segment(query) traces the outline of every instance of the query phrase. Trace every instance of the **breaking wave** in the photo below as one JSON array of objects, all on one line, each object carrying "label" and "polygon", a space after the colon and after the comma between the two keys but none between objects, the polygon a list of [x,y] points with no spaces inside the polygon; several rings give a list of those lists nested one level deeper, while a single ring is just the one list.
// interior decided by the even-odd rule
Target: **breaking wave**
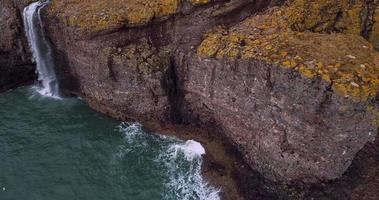
[{"label": "breaking wave", "polygon": [[143,131],[141,123],[121,123],[118,127],[124,138],[126,143],[125,145],[120,146],[117,156],[120,158],[124,156],[135,146],[143,146],[148,147],[148,144],[143,142],[147,138],[152,139],[159,143],[160,147],[154,162],[165,170],[165,191],[163,196],[165,200],[192,200],[196,199],[203,200],[220,200],[219,194],[220,190],[210,185],[202,176],[202,166],[203,160],[202,156],[206,153],[204,148],[200,143],[193,140],[183,141],[173,137],[149,134]]}]

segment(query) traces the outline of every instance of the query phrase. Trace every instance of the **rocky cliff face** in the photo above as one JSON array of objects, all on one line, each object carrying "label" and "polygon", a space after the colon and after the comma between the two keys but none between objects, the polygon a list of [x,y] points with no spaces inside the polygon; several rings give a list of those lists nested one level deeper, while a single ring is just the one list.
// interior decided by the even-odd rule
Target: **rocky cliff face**
[{"label": "rocky cliff face", "polygon": [[[46,14],[47,29],[55,48],[64,87],[81,95],[96,109],[121,119],[191,124],[225,135],[236,145],[250,166],[272,180],[312,182],[325,181],[338,178],[347,170],[355,156],[365,144],[373,141],[378,131],[378,97],[379,53],[373,49],[377,46],[377,1],[312,1],[296,0],[287,2],[284,6],[272,8],[273,4],[278,6],[282,1],[249,0],[181,1],[174,0],[134,1],[111,0],[83,1],[53,1]],[[268,8],[264,13],[253,15]]]},{"label": "rocky cliff face", "polygon": [[[130,117],[147,120],[170,121],[176,114],[176,102],[178,89],[174,54],[176,49],[183,49],[190,50],[200,43],[203,33],[218,24],[230,24],[250,15],[269,5],[269,1],[247,1],[218,1],[210,3],[204,2],[203,6],[191,1],[184,1],[176,6],[173,12],[146,15],[153,8],[154,12],[158,12],[155,6],[164,4],[165,1],[134,1],[130,2],[118,1],[121,7],[117,7],[120,11],[114,11],[113,3],[106,6],[100,6],[105,2],[99,1],[93,6],[91,2],[71,1],[59,1],[53,3],[46,19],[52,40],[57,48],[57,56],[64,64],[61,70],[67,70],[70,66],[70,74],[74,75],[70,85],[79,86],[78,90],[91,102],[97,107],[103,105],[113,115],[121,118]],[[86,24],[82,24],[81,15],[72,10],[70,6],[77,7],[87,7],[89,14],[94,16],[92,23],[101,25],[93,29]],[[138,9],[120,21],[114,19],[114,14],[125,10]]]},{"label": "rocky cliff face", "polygon": [[22,83],[33,80],[35,78],[34,73],[34,66],[31,60],[31,56],[28,50],[27,42],[23,32],[23,27],[21,14],[23,6],[26,2],[7,0],[1,0],[0,3],[0,72],[0,91],[4,91]]},{"label": "rocky cliff face", "polygon": [[[252,156],[247,158],[254,167],[274,179],[286,179],[290,178],[313,181],[339,178],[348,167],[354,156],[366,142],[374,140],[377,130],[376,119],[378,83],[379,55],[368,42],[361,37],[367,28],[358,17],[368,5],[361,1],[351,3],[331,1],[313,2],[295,1],[287,6],[271,10],[261,15],[249,18],[237,25],[226,29],[221,28],[209,33],[198,49],[201,59],[190,66],[207,66],[208,71],[201,72],[211,77],[211,73],[218,74],[221,68],[221,78],[216,77],[216,90],[205,91],[204,96],[214,97],[225,108],[233,108],[236,116],[222,115],[227,109],[219,113],[221,124],[234,123],[225,127],[246,152],[254,152]],[[204,88],[199,81],[194,81],[196,88]],[[256,130],[256,134],[250,134],[251,138],[246,140],[251,130]],[[228,95],[235,99],[235,102],[228,100]],[[341,18],[335,18],[340,11]],[[217,63],[221,57],[223,62]],[[240,125],[234,126],[238,121]]]}]

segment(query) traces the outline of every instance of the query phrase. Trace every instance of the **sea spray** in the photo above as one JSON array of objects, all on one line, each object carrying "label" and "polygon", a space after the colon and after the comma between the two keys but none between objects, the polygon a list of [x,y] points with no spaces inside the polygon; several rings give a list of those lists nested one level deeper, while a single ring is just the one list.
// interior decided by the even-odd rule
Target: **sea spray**
[{"label": "sea spray", "polygon": [[170,145],[166,151],[161,152],[160,158],[165,164],[168,170],[168,174],[169,178],[166,184],[167,191],[165,199],[168,200],[180,199],[187,200],[197,199],[202,200],[219,200],[219,190],[208,184],[202,177],[202,166],[203,160],[202,155],[205,155],[205,150],[200,143],[193,140],[189,140],[185,142],[181,141]]},{"label": "sea spray", "polygon": [[[149,134],[144,132],[140,123],[123,123],[117,127],[122,133],[125,141],[124,145],[119,146],[118,150],[115,154],[118,159],[127,159],[129,153],[137,151],[143,151],[150,145],[160,144],[160,151],[158,155],[154,160],[157,165],[161,166],[165,173],[165,190],[163,199],[168,200],[175,200],[179,199],[184,200],[190,200],[194,199],[205,200],[219,200],[219,190],[211,186],[202,176],[202,166],[203,160],[202,155],[206,154],[205,150],[201,144],[193,140],[183,141],[173,137]],[[153,139],[156,143],[146,143],[144,142]],[[133,149],[138,146],[140,148]]]},{"label": "sea spray", "polygon": [[23,17],[26,35],[35,61],[37,66],[38,79],[41,83],[41,87],[36,90],[42,95],[51,97],[55,98],[59,98],[59,87],[57,78],[55,73],[54,66],[54,61],[52,53],[52,49],[49,42],[46,37],[42,20],[41,15],[41,9],[48,5],[50,1],[37,1],[24,8]]},{"label": "sea spray", "polygon": [[205,150],[201,144],[193,140],[189,140],[182,144],[175,144],[170,147],[169,152],[171,152],[172,156],[176,158],[176,156],[177,158],[179,153],[183,153],[186,159],[190,162],[194,160],[196,158],[200,157],[200,156],[205,154]]},{"label": "sea spray", "polygon": [[[201,175],[201,171],[203,148],[195,141],[183,141],[172,137],[145,133],[142,125],[124,123],[119,126],[119,122],[94,111],[82,102],[75,98],[62,101],[56,101],[50,98],[38,99],[29,97],[29,87],[22,87],[0,95],[0,116],[4,116],[0,122],[0,170],[0,180],[6,181],[0,185],[0,199],[37,199],[41,200],[62,199],[79,199],[83,200],[106,199],[120,200],[127,199],[139,200],[152,199],[172,200],[193,199],[218,199],[217,189],[207,184],[205,179]],[[186,157],[184,152],[191,152],[189,147],[196,147],[196,152]],[[2,192],[2,186],[7,190]]]}]

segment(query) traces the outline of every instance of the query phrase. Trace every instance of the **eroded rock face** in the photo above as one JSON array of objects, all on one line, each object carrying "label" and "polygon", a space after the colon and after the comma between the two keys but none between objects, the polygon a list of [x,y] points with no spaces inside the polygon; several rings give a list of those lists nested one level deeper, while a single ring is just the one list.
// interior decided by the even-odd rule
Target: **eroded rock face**
[{"label": "eroded rock face", "polygon": [[[200,99],[207,97],[212,101],[205,103],[213,111],[217,111],[220,106],[224,111],[216,114],[217,121],[226,129],[246,153],[253,156],[247,158],[251,165],[273,179],[299,179],[311,182],[338,178],[350,165],[355,155],[365,143],[374,140],[377,130],[377,98],[379,86],[379,53],[374,50],[373,46],[362,37],[365,27],[359,25],[362,20],[353,17],[365,12],[365,6],[362,1],[353,2],[345,1],[307,1],[295,0],[289,5],[268,11],[267,13],[249,18],[234,27],[226,29],[221,28],[209,33],[198,49],[198,54],[204,58],[189,66],[209,66],[200,69],[207,79],[214,83],[220,73],[221,79],[210,89],[199,92],[199,88],[207,88],[192,75],[189,81],[188,91],[195,87]],[[337,13],[344,11],[340,14],[348,23],[332,21]],[[343,29],[337,31],[336,24],[340,24]],[[328,34],[335,28],[338,33]],[[330,18],[320,12],[332,14]],[[354,24],[358,24],[358,28],[354,28]],[[243,138],[249,135],[250,139]],[[191,61],[197,60],[195,56]]]},{"label": "eroded rock face", "polygon": [[34,76],[34,66],[31,60],[31,56],[28,50],[27,42],[23,32],[23,27],[22,23],[21,12],[16,1],[8,0],[1,0],[0,3],[0,72],[0,91],[6,90],[24,82],[28,81],[33,80]]},{"label": "eroded rock face", "polygon": [[[79,92],[85,95],[93,106],[117,117],[122,118],[128,117],[146,120],[158,120],[166,123],[171,120],[178,121],[176,112],[178,91],[175,61],[173,56],[175,49],[180,48],[191,50],[200,42],[204,33],[216,25],[236,22],[268,6],[270,1],[233,0],[235,1],[215,1],[213,6],[209,7],[205,4],[194,4],[185,0],[166,20],[149,18],[147,22],[143,20],[133,24],[126,22],[120,25],[126,28],[113,29],[109,32],[97,31],[103,28],[102,24],[98,27],[85,27],[78,25],[70,25],[61,14],[68,12],[73,12],[69,6],[72,1],[58,1],[49,8],[46,19],[49,34],[56,47],[57,59],[61,61],[60,71],[69,71],[74,77],[69,85],[75,82]],[[146,1],[128,1],[123,7],[147,6]],[[96,8],[103,5],[104,1],[96,1],[92,7]],[[78,8],[88,4],[83,1],[75,1]],[[150,7],[143,7],[137,12],[142,12]],[[111,21],[106,24],[113,27],[115,21]],[[66,9],[56,9],[57,7]],[[69,80],[65,78],[63,82]]]},{"label": "eroded rock face", "polygon": [[184,116],[190,121],[199,121],[203,126],[214,123],[238,144],[251,166],[274,180],[299,180],[313,182],[337,178],[347,169],[355,155],[363,146],[367,142],[372,141],[377,132],[376,126],[372,125],[376,118],[368,112],[365,103],[355,103],[333,92],[329,84],[319,79],[309,79],[298,73],[258,61],[203,59],[195,56],[183,62],[183,69],[185,97],[185,107]]},{"label": "eroded rock face", "polygon": [[[116,7],[106,1],[54,1],[47,13],[46,19],[48,33],[56,47],[56,54],[60,64],[59,71],[67,77],[63,81],[82,96],[96,109],[121,119],[133,118],[143,121],[158,121],[164,123],[183,123],[192,124],[224,134],[237,146],[251,167],[273,180],[312,182],[326,181],[340,177],[347,169],[358,151],[367,143],[373,141],[377,132],[378,108],[376,97],[378,89],[378,54],[364,38],[366,29],[375,29],[373,23],[366,23],[364,14],[376,1],[309,1],[295,0],[283,7],[272,9],[258,16],[249,17],[261,10],[282,1],[225,0],[213,1],[111,1]],[[83,15],[77,15],[84,7],[88,11]],[[330,13],[320,18],[320,13]]]}]

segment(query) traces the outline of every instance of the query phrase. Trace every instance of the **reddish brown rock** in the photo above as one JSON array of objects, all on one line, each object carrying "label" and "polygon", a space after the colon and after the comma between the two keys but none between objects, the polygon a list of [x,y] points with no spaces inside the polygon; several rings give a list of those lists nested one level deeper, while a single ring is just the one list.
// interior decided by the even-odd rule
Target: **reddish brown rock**
[{"label": "reddish brown rock", "polygon": [[[241,58],[237,56],[205,57],[196,53],[205,33],[217,26],[231,27],[247,17],[277,1],[236,1],[218,1],[200,6],[187,5],[179,8],[164,19],[154,20],[135,26],[121,25],[117,21],[117,27],[112,27],[111,31],[89,31],[79,26],[71,26],[59,16],[55,16],[54,9],[47,12],[46,18],[48,33],[56,48],[56,57],[59,62],[58,71],[64,76],[63,85],[85,98],[93,108],[121,119],[135,119],[143,121],[157,121],[163,123],[181,123],[194,125],[226,135],[238,148],[250,166],[272,180],[290,182],[319,182],[338,178],[347,170],[356,154],[368,142],[373,141],[377,132],[377,126],[373,123],[377,120],[376,100],[372,98],[375,93],[370,90],[370,100],[356,101],[335,92],[332,84],[317,76],[304,76],[301,70],[296,70],[253,57]],[[233,39],[232,50],[247,45],[242,42],[237,44]],[[215,49],[228,50],[229,44],[222,40],[221,47]],[[247,34],[253,27],[244,30]],[[359,42],[365,39],[353,39]],[[367,43],[362,42],[362,48]],[[316,35],[325,33],[311,33]]]},{"label": "reddish brown rock", "polygon": [[[112,29],[112,33],[96,32],[97,28],[90,34],[79,26],[68,26],[66,21],[61,19],[61,14],[55,15],[55,7],[47,12],[46,22],[48,27],[48,31],[52,41],[56,47],[56,57],[60,62],[59,71],[71,78],[63,78],[63,85],[69,85],[84,96],[95,107],[102,105],[107,108],[106,112],[120,118],[130,117],[145,120],[157,120],[163,122],[168,122],[175,117],[179,106],[176,102],[178,98],[178,88],[176,84],[174,52],[176,48],[193,49],[200,42],[204,33],[216,25],[223,24],[227,25],[237,22],[245,17],[250,15],[267,6],[271,1],[232,0],[234,1],[216,1],[212,7],[205,5],[204,8],[185,4],[166,20],[150,21],[148,25],[144,25]],[[58,13],[66,13],[61,9]]]},{"label": "reddish brown rock", "polygon": [[[183,124],[200,127],[226,138],[234,144],[250,166],[272,181],[318,183],[340,178],[319,188],[313,188],[297,193],[278,193],[266,198],[285,197],[292,199],[333,197],[338,193],[355,199],[371,189],[370,184],[377,185],[377,142],[372,143],[378,131],[377,72],[377,52],[359,35],[370,36],[370,41],[375,45],[376,26],[371,16],[375,16],[372,7],[378,1],[315,1],[295,0],[288,18],[282,18],[281,8],[240,22],[262,10],[283,1],[248,0],[183,1],[179,4],[171,5],[176,0],[133,1],[111,0],[121,6],[116,9],[105,1],[56,1],[45,14],[46,30],[54,46],[63,89],[83,97],[93,108],[123,120],[135,119],[144,122],[156,122],[170,124]],[[7,40],[0,40],[0,89],[12,86],[19,80],[29,80],[33,69],[30,65],[20,17],[20,5],[8,0],[1,0],[0,5],[0,37]],[[303,58],[340,61],[331,65],[302,66]],[[241,167],[239,174],[243,184],[250,182],[250,171]],[[267,186],[259,186],[262,181],[247,186],[248,199],[256,196],[252,188]],[[80,15],[81,7],[91,4],[86,15]],[[133,11],[130,15],[123,15],[123,6]],[[376,198],[378,193],[368,191],[367,198]],[[216,27],[222,27],[220,32],[211,32]],[[328,52],[321,50],[330,45]],[[333,53],[333,49],[342,49],[337,53]],[[93,16],[90,21],[86,21],[87,16]],[[319,13],[328,13],[321,18]],[[147,8],[149,12],[139,13]],[[341,67],[341,62],[348,67]],[[330,192],[331,188],[338,192]]]},{"label": "reddish brown rock", "polygon": [[195,124],[201,127],[226,134],[240,150],[251,167],[273,180],[315,182],[338,178],[347,169],[357,152],[369,141],[373,140],[377,132],[377,127],[371,124],[377,119],[367,111],[368,103],[353,101],[333,92],[331,84],[321,79],[305,77],[296,71],[279,67],[264,61],[229,58],[202,58],[195,53],[205,32],[218,25],[230,26],[270,4],[266,1],[232,1],[227,3],[219,1],[211,6],[180,8],[166,20],[153,21],[147,26],[143,25],[136,27],[113,29],[113,33],[95,32],[89,35],[77,26],[69,26],[59,17],[54,17],[54,10],[50,11],[46,19],[50,36],[57,49],[57,58],[61,61],[60,72],[67,71],[71,81],[70,85],[86,99],[94,108],[121,119],[131,118],[146,121],[152,120],[167,123],[180,123]]},{"label": "reddish brown rock", "polygon": [[22,10],[20,10],[16,1],[8,0],[1,0],[0,3],[0,72],[0,91],[3,91],[9,89],[18,85],[29,81],[29,82],[35,78],[34,66],[30,58],[31,56],[28,50],[27,42],[23,32],[22,16],[21,14]]}]

